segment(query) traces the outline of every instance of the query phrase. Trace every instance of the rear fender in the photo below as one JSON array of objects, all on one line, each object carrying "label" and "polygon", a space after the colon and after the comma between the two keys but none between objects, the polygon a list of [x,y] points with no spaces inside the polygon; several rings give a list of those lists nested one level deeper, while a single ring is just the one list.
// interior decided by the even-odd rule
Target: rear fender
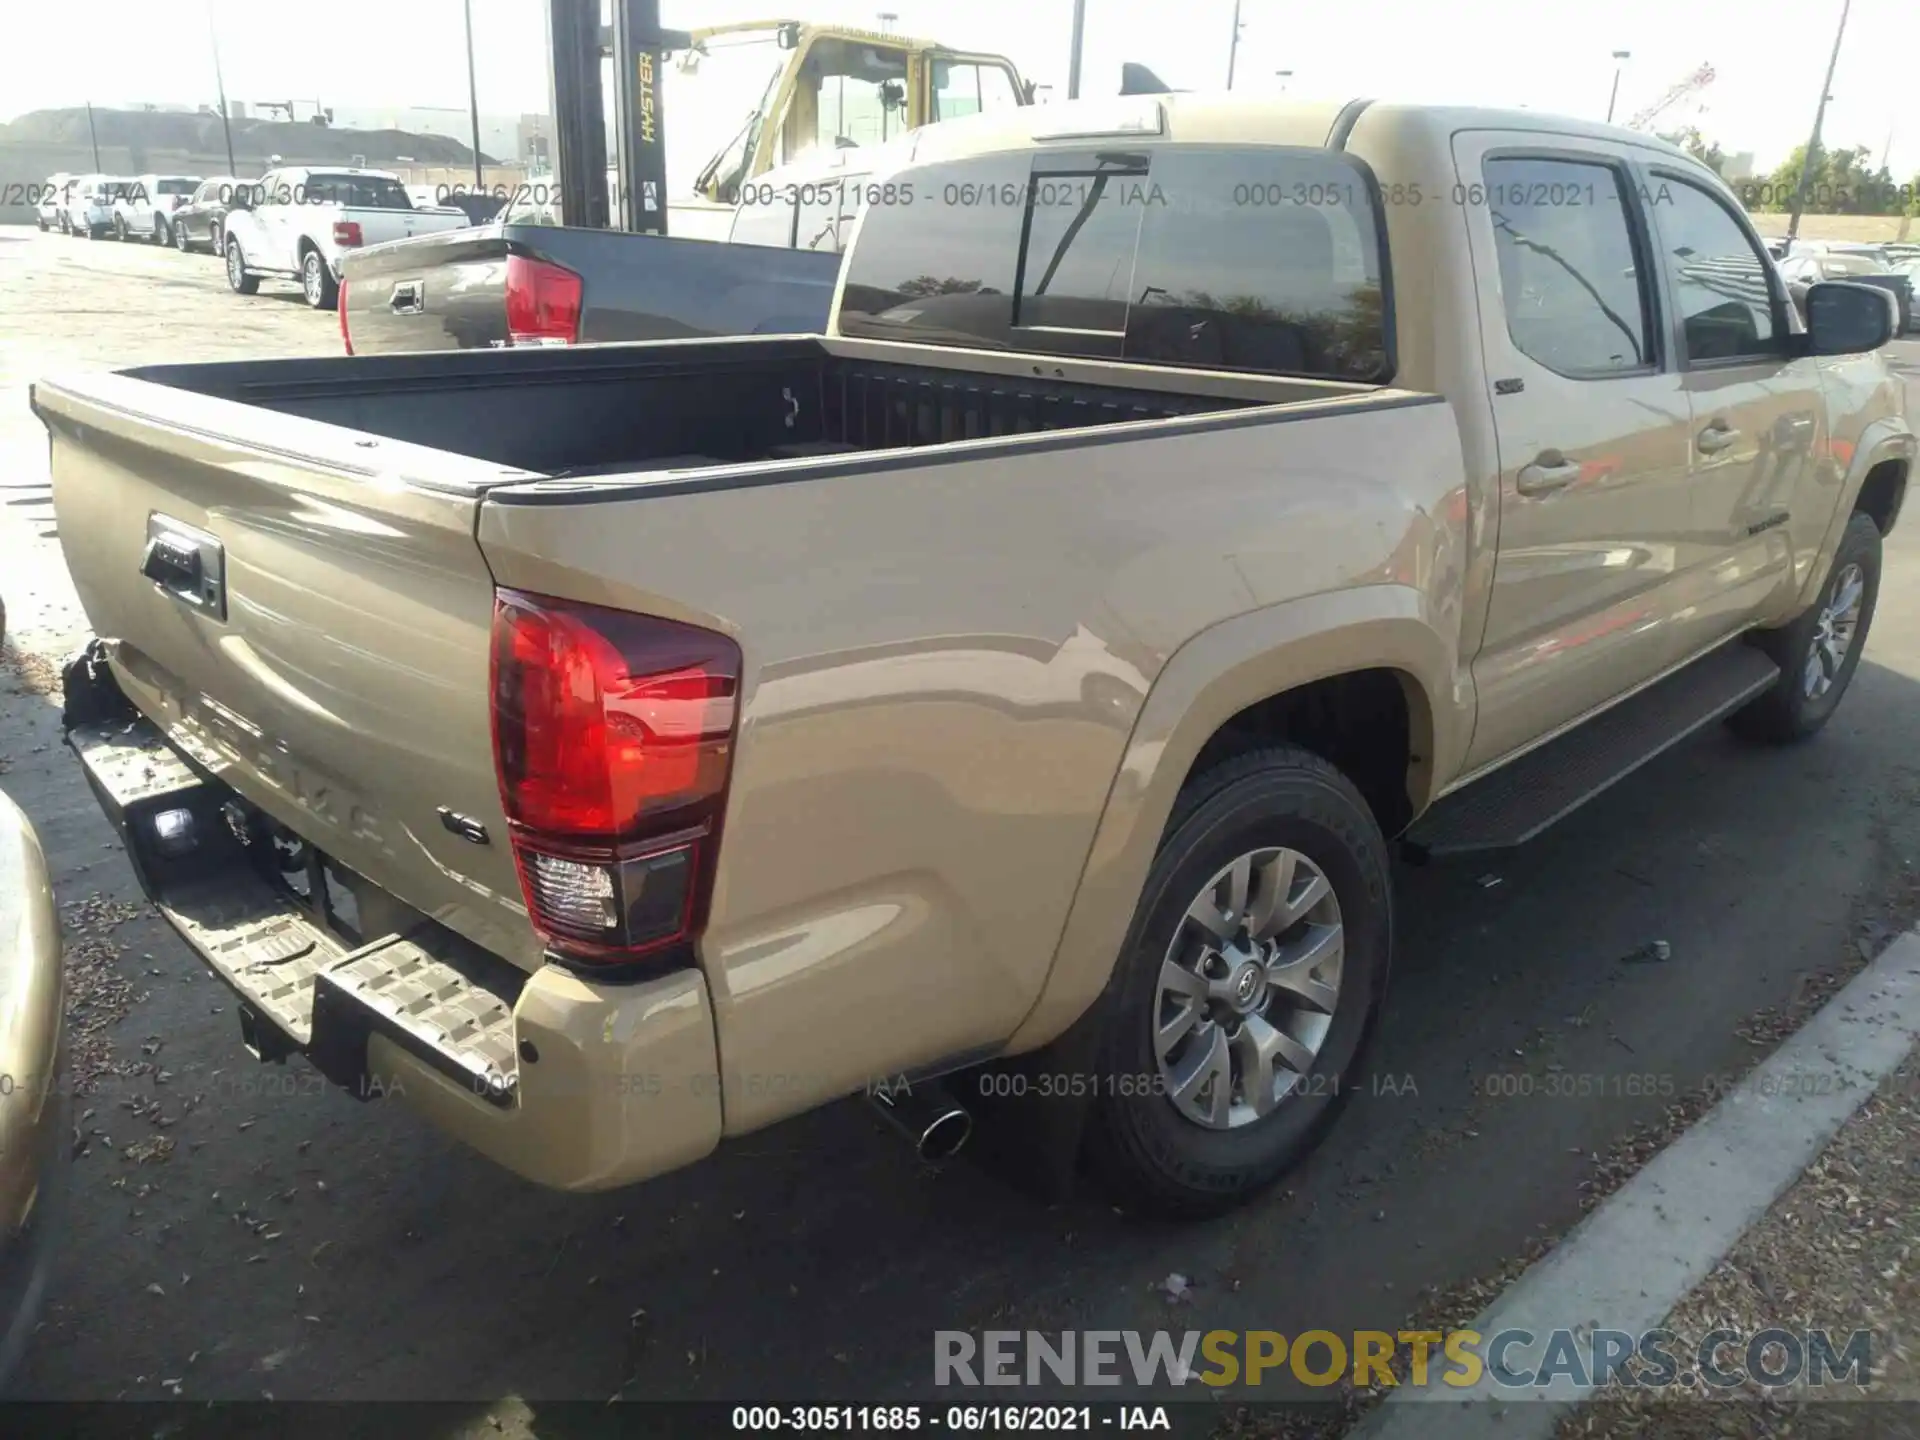
[{"label": "rear fender", "polygon": [[1262,700],[1318,680],[1362,669],[1387,668],[1401,672],[1408,694],[1412,751],[1408,796],[1417,815],[1462,762],[1471,731],[1471,680],[1455,663],[1455,645],[1429,614],[1427,598],[1407,586],[1379,585],[1325,593],[1244,614],[1210,628],[1184,644],[1165,666],[1147,697],[1115,778],[1042,994],[1006,1047],[1009,1054],[1033,1049],[1062,1034],[1095,1003],[1108,983],[1176,798],[1205,743],[1234,715]]}]

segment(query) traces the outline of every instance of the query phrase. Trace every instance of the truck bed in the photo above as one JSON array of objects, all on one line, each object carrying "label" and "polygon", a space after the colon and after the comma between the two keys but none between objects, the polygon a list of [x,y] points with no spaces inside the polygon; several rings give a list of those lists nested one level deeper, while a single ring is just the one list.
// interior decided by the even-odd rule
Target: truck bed
[{"label": "truck bed", "polygon": [[729,466],[1159,420],[1300,401],[1347,399],[1367,391],[1363,385],[1194,374],[1191,378],[1119,364],[1035,365],[1030,360],[975,354],[937,365],[890,357],[927,352],[883,343],[776,337],[652,344],[142,367],[122,373],[131,379],[492,463],[516,472],[562,478]]}]

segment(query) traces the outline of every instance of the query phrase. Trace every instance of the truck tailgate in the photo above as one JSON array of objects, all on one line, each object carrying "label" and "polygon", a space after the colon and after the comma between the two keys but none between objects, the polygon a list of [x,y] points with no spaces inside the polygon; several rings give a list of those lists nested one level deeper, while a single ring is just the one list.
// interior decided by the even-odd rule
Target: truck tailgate
[{"label": "truck tailgate", "polygon": [[356,355],[506,346],[508,257],[560,266],[582,278],[578,341],[582,343],[692,338],[709,335],[815,333],[823,332],[838,273],[838,257],[832,254],[578,228],[495,223],[355,250],[343,260],[344,320]]},{"label": "truck tailgate", "polygon": [[183,752],[346,868],[481,945],[530,969],[539,959],[507,845],[474,843],[472,825],[504,842],[505,825],[494,773],[487,701],[493,582],[473,535],[484,490],[515,473],[495,465],[119,374],[35,385],[31,404],[50,429],[54,499],[66,558],[94,631],[111,642],[114,671],[125,693]]}]

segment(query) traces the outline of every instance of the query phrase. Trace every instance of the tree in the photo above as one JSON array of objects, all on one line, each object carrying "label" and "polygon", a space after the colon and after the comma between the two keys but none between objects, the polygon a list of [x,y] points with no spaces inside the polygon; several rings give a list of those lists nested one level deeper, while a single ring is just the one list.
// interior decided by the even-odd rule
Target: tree
[{"label": "tree", "polygon": [[1726,157],[1718,142],[1708,142],[1697,126],[1688,126],[1678,131],[1662,135],[1662,139],[1683,149],[1718,174],[1724,175]]},{"label": "tree", "polygon": [[[1823,145],[1815,151],[1814,163],[1808,174],[1803,208],[1807,213],[1834,214],[1899,215],[1909,199],[1885,167],[1871,167],[1869,147],[1860,146],[1831,149]],[[1744,201],[1753,209],[1782,212],[1792,209],[1808,147],[1797,146],[1783,163],[1768,177],[1739,186]]]}]

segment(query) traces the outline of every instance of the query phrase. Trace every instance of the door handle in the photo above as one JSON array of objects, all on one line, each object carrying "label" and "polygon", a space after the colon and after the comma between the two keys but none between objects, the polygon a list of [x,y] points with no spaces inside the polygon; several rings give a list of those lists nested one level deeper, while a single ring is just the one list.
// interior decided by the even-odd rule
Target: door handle
[{"label": "door handle", "polygon": [[1578,463],[1565,460],[1556,450],[1542,453],[1535,461],[1521,468],[1516,477],[1516,490],[1520,495],[1533,496],[1557,491],[1577,479],[1582,469]]},{"label": "door handle", "polygon": [[1698,450],[1704,454],[1716,454],[1734,445],[1740,437],[1740,431],[1727,425],[1724,421],[1715,421],[1699,433],[1696,442]]}]

